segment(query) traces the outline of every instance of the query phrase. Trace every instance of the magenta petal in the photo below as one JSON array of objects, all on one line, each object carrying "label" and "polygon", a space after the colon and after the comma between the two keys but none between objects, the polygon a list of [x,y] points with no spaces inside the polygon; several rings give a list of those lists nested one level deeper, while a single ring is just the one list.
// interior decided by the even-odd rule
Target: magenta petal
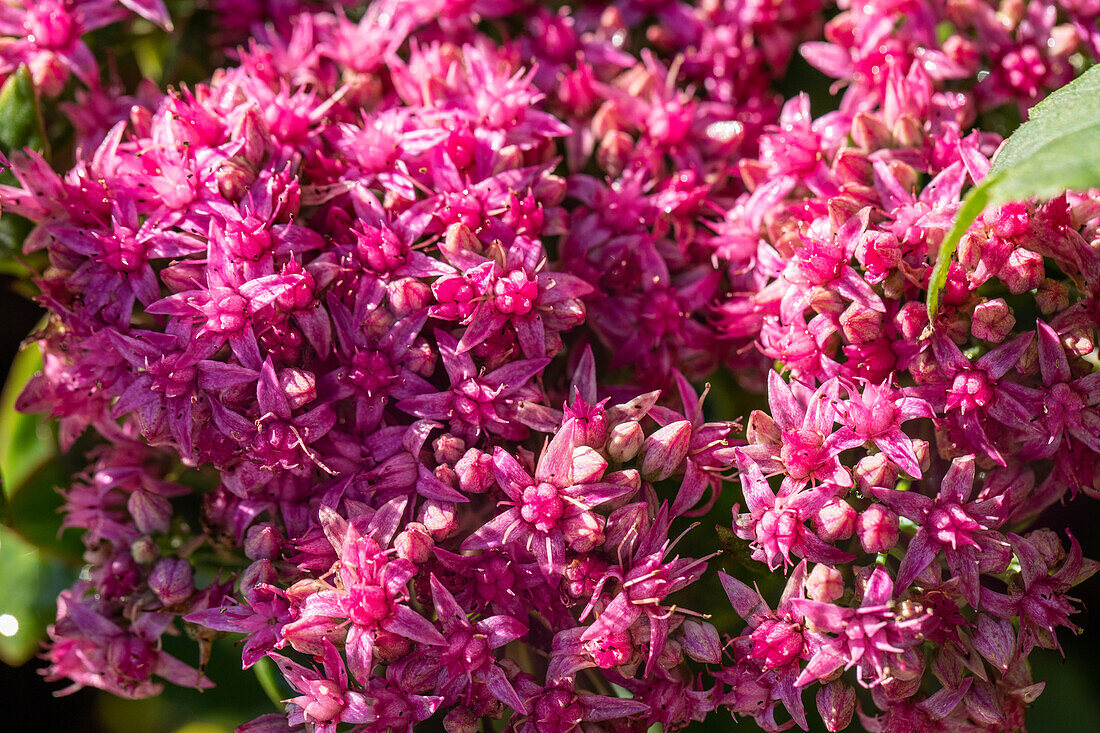
[{"label": "magenta petal", "polygon": [[880,450],[906,473],[915,478],[921,478],[921,473],[911,441],[900,429],[895,427],[883,435],[876,436],[873,441]]},{"label": "magenta petal", "polygon": [[476,626],[479,631],[487,636],[489,647],[494,649],[504,645],[527,634],[529,628],[520,621],[510,616],[502,615],[496,615],[478,621]]},{"label": "magenta petal", "polygon": [[971,495],[975,473],[975,461],[974,456],[965,456],[954,459],[941,484],[940,493],[946,500],[962,504],[966,502]]},{"label": "magenta petal", "polygon": [[1070,381],[1071,375],[1067,358],[1059,336],[1052,328],[1041,321],[1037,321],[1039,359],[1040,367],[1045,385],[1051,386],[1057,383]]},{"label": "magenta petal", "polygon": [[973,682],[973,677],[966,677],[956,690],[944,687],[917,705],[935,719],[942,719],[958,706],[970,688]]},{"label": "magenta petal", "polygon": [[214,683],[204,676],[201,672],[170,655],[162,651],[158,653],[156,665],[154,669],[155,674],[179,686],[200,689],[209,689],[214,687]]},{"label": "magenta petal", "polygon": [[502,396],[510,395],[524,386],[533,377],[541,373],[551,360],[547,358],[540,358],[512,362],[485,375],[482,380],[486,384],[500,387]]},{"label": "magenta petal", "polygon": [[916,491],[902,491],[877,487],[871,487],[871,493],[881,502],[900,515],[918,523],[922,522],[933,505],[933,500]]},{"label": "magenta petal", "polygon": [[476,308],[457,346],[456,351],[461,354],[466,352],[482,343],[492,335],[500,331],[509,319],[495,310],[491,301],[483,301]]},{"label": "magenta petal", "polygon": [[[462,550],[492,549],[503,547],[506,539],[513,530],[522,524],[522,520],[517,509],[513,508],[491,519],[465,539],[461,545]],[[513,535],[512,540],[518,539]]]},{"label": "magenta petal", "polygon": [[535,484],[535,482],[512,455],[500,447],[495,447],[493,457],[493,472],[498,485],[513,502],[519,502],[525,489]]},{"label": "magenta petal", "polygon": [[382,627],[388,631],[400,635],[416,642],[433,645],[442,645],[447,642],[432,623],[405,605],[397,605],[393,615],[381,623]]},{"label": "magenta petal", "polygon": [[492,663],[485,672],[485,682],[486,687],[494,697],[509,706],[518,714],[526,715],[528,711],[523,701],[516,692],[500,667]]},{"label": "magenta petal", "polygon": [[452,632],[458,629],[467,628],[469,624],[466,613],[458,604],[451,593],[437,579],[433,573],[430,577],[430,584],[432,591],[433,604],[440,622],[446,632]]},{"label": "magenta petal", "polygon": [[629,628],[642,613],[641,609],[632,603],[624,592],[620,592],[605,609],[592,625],[584,633],[581,638],[582,642],[600,638],[611,631],[621,632]]},{"label": "magenta petal", "polygon": [[584,720],[595,721],[602,721],[628,717],[645,713],[650,709],[649,705],[639,701],[595,695],[581,694],[577,696],[584,708]]},{"label": "magenta petal", "polygon": [[573,457],[575,426],[575,418],[570,418],[557,432],[543,452],[536,468],[536,477],[539,481],[553,484],[562,487],[572,486],[573,481]]},{"label": "magenta petal", "polygon": [[845,664],[845,659],[826,647],[821,649],[812,657],[807,665],[802,671],[794,683],[796,687],[801,687],[823,678],[829,675],[840,667]]},{"label": "magenta petal", "polygon": [[864,597],[861,607],[865,607],[887,603],[893,598],[894,583],[885,568],[879,565],[873,572],[864,591]]},{"label": "magenta petal", "polygon": [[738,465],[741,472],[740,478],[747,507],[750,513],[755,514],[761,512],[774,505],[776,497],[767,482],[757,464],[748,460],[741,451],[737,451]]},{"label": "magenta petal", "polygon": [[1028,332],[1015,337],[1009,341],[998,346],[981,357],[975,362],[975,366],[986,371],[993,379],[1000,379],[1017,364],[1030,345],[1034,337],[1034,333]]},{"label": "magenta petal", "polygon": [[[358,625],[352,625],[350,629],[344,645],[349,667],[352,674],[358,681],[365,682],[371,677],[373,666],[373,650],[374,640],[373,633]],[[332,646],[326,637],[322,643]]]},{"label": "magenta petal", "polygon": [[758,593],[739,580],[723,572],[719,572],[719,579],[733,608],[741,618],[748,619],[754,610],[762,601]]},{"label": "magenta petal", "polygon": [[939,546],[931,541],[926,530],[922,528],[916,534],[910,542],[905,555],[901,562],[898,572],[896,586],[900,591],[909,588],[915,578],[932,563],[939,551]]}]

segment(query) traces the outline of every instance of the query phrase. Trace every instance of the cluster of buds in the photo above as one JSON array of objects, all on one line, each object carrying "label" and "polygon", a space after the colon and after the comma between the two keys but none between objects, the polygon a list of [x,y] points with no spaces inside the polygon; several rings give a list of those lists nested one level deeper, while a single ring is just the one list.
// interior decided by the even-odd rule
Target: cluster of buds
[{"label": "cluster of buds", "polygon": [[[1067,494],[1100,494],[1100,380],[1094,371],[1099,206],[1087,194],[999,208],[972,227],[951,267],[941,309],[930,328],[923,308],[930,270],[965,187],[984,178],[1000,138],[973,128],[978,113],[1007,101],[1027,106],[1073,75],[1069,56],[1100,41],[1080,2],[847,4],[825,25],[820,3],[623,2],[548,9],[521,2],[389,0],[356,13],[308,11],[257,33],[210,81],[103,114],[65,175],[30,151],[7,162],[19,185],[0,187],[0,206],[36,224],[24,247],[49,256],[35,280],[51,321],[37,336],[45,365],[20,397],[20,409],[52,413],[67,447],[86,431],[99,437],[87,470],[65,493],[66,526],[84,529],[86,573],[61,599],[48,651],[49,676],[137,698],[158,693],[164,683],[209,687],[203,671],[161,651],[160,637],[180,627],[243,635],[242,666],[273,658],[290,689],[285,713],[244,724],[243,731],[405,730],[436,715],[450,733],[468,733],[492,717],[523,733],[676,729],[714,713],[751,717],[767,731],[807,725],[806,690],[830,732],[859,719],[868,731],[1017,730],[1038,690],[1026,661],[1033,648],[1058,648],[1057,629],[1076,630],[1067,591],[1097,569],[1073,540],[1021,526]],[[779,104],[774,84],[800,45],[805,58],[847,87],[840,109],[815,119],[804,95]],[[716,419],[700,383],[722,369],[769,401],[745,421]],[[717,628],[718,610],[698,590],[710,568],[745,627]],[[754,562],[779,577],[774,605],[732,572]],[[687,522],[716,515],[727,547]],[[722,485],[738,474],[741,494],[731,502]],[[216,566],[224,573],[203,588],[195,580]]]}]

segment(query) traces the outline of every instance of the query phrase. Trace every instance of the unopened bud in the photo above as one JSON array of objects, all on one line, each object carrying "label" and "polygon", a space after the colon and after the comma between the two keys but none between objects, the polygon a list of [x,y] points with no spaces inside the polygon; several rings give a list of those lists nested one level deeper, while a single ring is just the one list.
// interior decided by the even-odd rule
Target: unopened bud
[{"label": "unopened bud", "polygon": [[316,377],[312,372],[292,367],[280,369],[277,374],[278,381],[285,394],[292,409],[297,409],[315,400],[317,395],[316,388]]},{"label": "unopened bud", "polygon": [[423,525],[437,541],[445,538],[454,532],[458,527],[454,503],[427,499],[422,504],[416,520]]},{"label": "unopened bud", "polygon": [[842,331],[847,340],[851,343],[864,343],[877,339],[881,333],[884,314],[860,303],[852,302],[839,318]]},{"label": "unopened bud", "polygon": [[132,559],[139,564],[147,566],[153,563],[159,556],[159,550],[157,544],[151,537],[144,536],[140,537],[131,544],[130,553]]},{"label": "unopened bud", "polygon": [[843,577],[838,569],[823,564],[817,564],[807,577],[806,584],[806,590],[810,599],[820,602],[830,603],[838,599],[843,595],[844,590]]},{"label": "unopened bud", "polygon": [[891,142],[891,132],[885,122],[878,116],[872,113],[860,112],[855,115],[852,121],[851,132],[852,138],[857,145],[866,152],[872,152],[889,146]]},{"label": "unopened bud", "polygon": [[405,277],[387,284],[388,302],[395,316],[399,318],[422,312],[433,303],[431,287],[427,284],[415,278]]},{"label": "unopened bud", "polygon": [[684,461],[689,449],[692,430],[690,421],[682,420],[667,425],[646,438],[642,446],[643,458],[641,468],[642,477],[650,481],[661,481],[672,475]]},{"label": "unopened bud", "polygon": [[692,659],[701,663],[717,664],[721,662],[721,655],[722,645],[716,628],[709,622],[686,619],[681,626],[682,635],[680,640],[681,649]]},{"label": "unopened bud", "polygon": [[271,560],[276,559],[282,551],[284,540],[278,528],[273,524],[269,522],[251,526],[247,531],[244,544],[245,555],[252,560],[264,559]]},{"label": "unopened bud", "polygon": [[880,504],[872,504],[859,515],[856,524],[856,531],[863,549],[869,553],[880,553],[888,551],[897,543],[899,532],[899,518],[894,512]]},{"label": "unopened bud", "polygon": [[430,533],[422,523],[412,522],[394,539],[394,546],[399,557],[406,559],[415,564],[420,565],[427,562],[433,556],[434,541]]},{"label": "unopened bud", "polygon": [[376,662],[383,664],[388,664],[404,657],[409,653],[412,643],[405,636],[382,629],[375,631],[372,655]]},{"label": "unopened bud", "polygon": [[898,471],[895,465],[883,454],[879,453],[861,458],[853,472],[857,487],[865,494],[869,494],[872,487],[892,488],[897,484]]},{"label": "unopened bud", "polygon": [[855,509],[844,500],[834,497],[823,506],[813,518],[813,525],[818,536],[827,543],[850,538],[855,530],[857,517]]},{"label": "unopened bud", "polygon": [[920,148],[924,141],[924,123],[911,114],[904,114],[894,123],[892,131],[895,142],[902,148]]},{"label": "unopened bud", "polygon": [[1047,278],[1041,282],[1036,295],[1036,302],[1044,316],[1049,315],[1067,308],[1069,304],[1069,287],[1065,283]]},{"label": "unopened bud", "polygon": [[633,553],[635,547],[641,536],[649,527],[648,505],[644,502],[636,502],[621,507],[612,512],[607,521],[605,532],[605,548],[614,557],[630,557]]},{"label": "unopened bud", "polygon": [[1005,339],[1011,331],[1015,324],[1015,318],[1010,307],[1001,297],[981,303],[975,307],[971,325],[971,332],[977,338],[993,343],[999,343]]},{"label": "unopened bud", "polygon": [[238,579],[239,587],[242,592],[246,593],[261,584],[276,584],[279,580],[279,574],[269,559],[261,559],[253,562],[242,571]]},{"label": "unopened bud", "polygon": [[190,597],[194,590],[191,565],[187,560],[175,558],[163,558],[158,562],[149,576],[148,583],[150,588],[165,606],[172,606],[182,603]]},{"label": "unopened bud", "polygon": [[835,158],[833,166],[836,177],[841,183],[856,182],[866,183],[872,179],[872,166],[866,154],[851,148],[847,148],[840,151]]},{"label": "unopened bud", "polygon": [[443,723],[444,730],[448,733],[478,733],[482,730],[481,715],[463,707],[454,707],[444,716]]},{"label": "unopened bud", "polygon": [[614,461],[625,462],[632,460],[641,449],[645,439],[644,432],[640,425],[635,421],[628,421],[615,426],[611,429],[607,449],[609,455]]},{"label": "unopened bud", "polygon": [[1009,289],[1012,294],[1021,294],[1038,287],[1044,278],[1044,269],[1043,258],[1035,252],[1021,248],[1014,250],[997,274]]},{"label": "unopened bud", "polygon": [[818,689],[816,697],[817,709],[825,726],[830,733],[834,733],[846,729],[851,722],[855,711],[857,700],[856,693],[852,687],[842,680],[836,680]]},{"label": "unopened bud", "polygon": [[170,526],[172,514],[172,508],[168,499],[158,494],[140,489],[131,494],[127,501],[127,508],[138,530],[144,534],[167,532]]},{"label": "unopened bud", "polygon": [[484,493],[495,481],[493,471],[493,461],[490,455],[475,448],[470,448],[458,461],[455,466],[460,488],[463,493],[473,494]]}]

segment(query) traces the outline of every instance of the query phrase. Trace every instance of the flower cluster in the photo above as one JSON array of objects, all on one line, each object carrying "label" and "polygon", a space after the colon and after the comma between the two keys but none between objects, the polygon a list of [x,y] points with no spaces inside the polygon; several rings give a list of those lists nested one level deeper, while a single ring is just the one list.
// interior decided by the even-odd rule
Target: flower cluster
[{"label": "flower cluster", "polygon": [[[832,732],[859,718],[869,731],[1017,730],[1039,689],[1026,662],[1033,648],[1059,648],[1058,628],[1076,630],[1068,590],[1097,570],[1072,539],[1024,526],[1048,506],[1079,493],[1100,494],[1100,380],[1095,369],[1100,205],[1086,194],[1005,206],[984,216],[963,241],[932,325],[923,310],[930,271],[965,188],[985,177],[1000,137],[974,127],[980,113],[1008,104],[1025,108],[1073,76],[1075,54],[1100,51],[1095,18],[1083,3],[845,2],[826,24],[821,3],[626,1],[546,9],[527,2],[374,2],[362,12],[311,10],[254,32],[232,69],[96,119],[72,168],[60,175],[36,152],[13,154],[7,164],[20,185],[0,187],[0,207],[35,223],[24,249],[49,256],[36,281],[51,321],[37,336],[44,363],[18,404],[57,417],[66,447],[86,432],[99,436],[86,470],[65,493],[66,526],[84,530],[86,573],[61,599],[48,650],[49,676],[136,698],[158,693],[163,683],[209,687],[203,672],[163,652],[159,639],[181,627],[243,635],[242,666],[273,658],[289,686],[285,716],[263,716],[241,730],[405,730],[436,715],[451,733],[475,731],[486,716],[524,733],[681,728],[714,712],[751,717],[767,731],[809,725],[803,691],[814,688],[817,712]],[[788,576],[775,606],[734,574],[717,575],[744,627],[718,628],[720,610],[692,591],[719,564],[731,573],[744,561]],[[839,109],[815,118],[805,95],[781,103],[774,86],[797,51],[845,89]],[[745,420],[715,420],[702,381],[724,371],[768,401]],[[717,515],[728,546],[688,528],[686,518]],[[89,13],[86,2],[42,17],[56,31],[64,13]],[[734,505],[720,495],[735,474],[742,489]],[[167,23],[158,5],[126,4]],[[27,23],[22,49],[43,43]]]}]

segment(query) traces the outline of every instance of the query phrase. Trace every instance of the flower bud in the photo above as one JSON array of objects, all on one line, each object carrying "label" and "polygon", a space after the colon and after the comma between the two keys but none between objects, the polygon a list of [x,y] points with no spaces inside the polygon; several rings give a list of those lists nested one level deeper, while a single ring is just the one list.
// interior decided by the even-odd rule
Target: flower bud
[{"label": "flower bud", "polygon": [[1016,636],[1011,621],[993,617],[987,613],[977,614],[976,630],[972,633],[972,644],[981,656],[1002,672],[1007,670],[1011,662],[1016,645]]},{"label": "flower bud", "polygon": [[559,526],[565,539],[573,550],[583,553],[590,552],[604,542],[603,526],[605,521],[602,516],[589,512],[580,512],[561,520]]},{"label": "flower bud", "polygon": [[852,121],[851,130],[852,139],[860,148],[867,152],[872,152],[889,146],[891,142],[891,133],[889,128],[880,117],[872,113],[860,112],[855,115]]},{"label": "flower bud", "polygon": [[612,512],[607,520],[605,534],[605,550],[613,557],[629,557],[633,555],[635,547],[640,537],[649,527],[648,505],[644,502],[635,502],[619,508]]},{"label": "flower bud", "polygon": [[842,499],[833,497],[823,506],[813,518],[813,524],[817,535],[826,542],[832,542],[849,538],[855,530],[857,515],[855,509],[848,503]]},{"label": "flower bud", "polygon": [[289,586],[285,592],[286,598],[292,605],[299,606],[310,596],[319,591],[327,589],[325,585],[322,581],[311,578],[305,578],[296,582]]},{"label": "flower bud", "polygon": [[782,443],[782,433],[772,417],[765,412],[755,409],[750,415],[746,432],[747,439],[750,444],[763,445],[778,445]]},{"label": "flower bud", "polygon": [[1069,304],[1069,288],[1067,284],[1047,278],[1040,283],[1036,296],[1036,302],[1043,315],[1050,315],[1067,308]]},{"label": "flower bud", "polygon": [[138,530],[144,534],[161,533],[167,532],[170,527],[172,515],[172,506],[166,497],[145,490],[139,489],[130,495],[127,501],[127,508]]},{"label": "flower bud", "polygon": [[379,663],[388,664],[400,659],[408,654],[412,645],[411,641],[402,635],[385,630],[379,629],[375,634],[374,646],[372,650],[374,659]]},{"label": "flower bud", "polygon": [[220,195],[226,200],[231,202],[238,201],[255,179],[257,174],[256,168],[249,161],[238,155],[221,163],[213,175],[217,184]]},{"label": "flower bud", "polygon": [[422,504],[418,514],[417,519],[437,541],[444,539],[455,531],[458,527],[454,503],[427,499]]},{"label": "flower bud", "polygon": [[394,544],[398,557],[406,559],[418,565],[425,563],[433,556],[434,541],[430,533],[423,524],[416,522],[411,522],[405,528],[394,540]]},{"label": "flower bud", "polygon": [[149,576],[148,583],[149,587],[165,606],[173,606],[184,602],[190,597],[194,590],[191,565],[187,560],[175,558],[163,558],[158,562]]},{"label": "flower bud", "polygon": [[470,448],[458,461],[455,466],[460,488],[463,493],[474,494],[484,493],[495,483],[492,456],[475,448]]},{"label": "flower bud", "polygon": [[681,649],[692,659],[701,663],[717,664],[721,662],[721,655],[722,645],[716,628],[710,622],[686,619],[681,626],[682,635],[680,639]]},{"label": "flower bud", "polygon": [[239,587],[246,592],[262,584],[276,584],[279,580],[279,576],[278,572],[269,559],[259,559],[247,566],[238,579]]},{"label": "flower bud", "polygon": [[149,679],[157,668],[158,652],[151,642],[131,634],[120,634],[106,640],[106,664],[112,675],[116,675],[131,681],[144,681]]},{"label": "flower bud", "polygon": [[852,302],[839,318],[842,331],[846,339],[851,343],[862,343],[875,340],[881,334],[884,315],[860,303]]},{"label": "flower bud", "polygon": [[858,488],[865,494],[869,494],[872,487],[894,488],[898,478],[898,468],[883,454],[879,453],[863,457],[856,465],[853,474]]},{"label": "flower bud", "polygon": [[903,114],[894,124],[892,130],[893,137],[899,146],[905,148],[920,148],[924,141],[924,123],[911,114]]},{"label": "flower bud", "polygon": [[891,233],[878,231],[867,231],[861,235],[856,246],[855,255],[857,260],[869,274],[877,278],[881,277],[894,268],[901,262],[901,250],[897,237]]},{"label": "flower bud", "polygon": [[285,394],[292,410],[300,408],[316,399],[316,376],[311,372],[296,368],[281,368],[277,374],[278,381]]},{"label": "flower bud", "polygon": [[619,462],[626,462],[632,460],[642,448],[645,438],[643,428],[635,421],[628,421],[617,425],[612,428],[607,446],[607,452],[612,459]]},{"label": "flower bud", "polygon": [[828,731],[834,733],[844,730],[851,723],[855,710],[857,699],[854,689],[843,680],[836,680],[820,688],[816,695],[816,703],[819,714]]},{"label": "flower bud", "polygon": [[899,310],[894,319],[895,325],[903,338],[910,341],[917,341],[928,321],[926,307],[921,303],[912,301],[903,305]]},{"label": "flower bud", "polygon": [[627,133],[621,130],[612,130],[607,136],[602,139],[596,151],[596,160],[599,166],[612,176],[616,177],[623,172],[628,162],[633,158],[635,150],[633,138]]},{"label": "flower bud", "polygon": [[1016,248],[997,274],[1009,289],[1012,294],[1021,294],[1038,287],[1044,278],[1044,269],[1043,258],[1035,252],[1021,248]]},{"label": "flower bud", "polygon": [[481,715],[461,706],[457,706],[448,711],[443,720],[443,726],[446,733],[478,733],[482,730]]},{"label": "flower bud", "polygon": [[1005,339],[1015,325],[1015,318],[1010,307],[1001,297],[981,303],[975,307],[971,325],[971,332],[976,338],[995,343],[999,343]]},{"label": "flower bud", "polygon": [[429,307],[433,301],[431,286],[413,277],[405,277],[387,284],[388,301],[392,312],[399,318],[418,313]]},{"label": "flower bud", "polygon": [[278,528],[273,524],[269,522],[253,525],[247,530],[244,545],[245,556],[253,560],[264,559],[271,560],[276,559],[281,553],[284,541]]},{"label": "flower bud", "polygon": [[646,438],[642,446],[643,458],[641,468],[642,477],[650,481],[661,481],[672,475],[679,467],[686,457],[689,449],[692,430],[690,421],[682,420],[667,425]]},{"label": "flower bud", "polygon": [[851,148],[845,148],[839,152],[834,160],[833,167],[837,179],[842,183],[854,182],[865,183],[872,179],[872,166],[866,154]]},{"label": "flower bud", "polygon": [[141,565],[149,565],[153,563],[159,555],[159,550],[155,541],[151,537],[145,536],[140,537],[131,544],[130,553],[132,559],[137,563]]},{"label": "flower bud", "polygon": [[863,549],[869,553],[880,553],[888,551],[897,543],[899,531],[899,518],[894,512],[880,504],[872,504],[859,515],[856,524],[856,531]]},{"label": "flower bud", "polygon": [[918,465],[922,472],[928,471],[931,465],[930,445],[927,440],[919,439],[911,439],[911,443]]},{"label": "flower bud", "polygon": [[807,577],[806,586],[807,593],[810,599],[820,602],[830,603],[838,599],[843,595],[844,590],[843,577],[838,569],[823,564],[817,564]]}]

